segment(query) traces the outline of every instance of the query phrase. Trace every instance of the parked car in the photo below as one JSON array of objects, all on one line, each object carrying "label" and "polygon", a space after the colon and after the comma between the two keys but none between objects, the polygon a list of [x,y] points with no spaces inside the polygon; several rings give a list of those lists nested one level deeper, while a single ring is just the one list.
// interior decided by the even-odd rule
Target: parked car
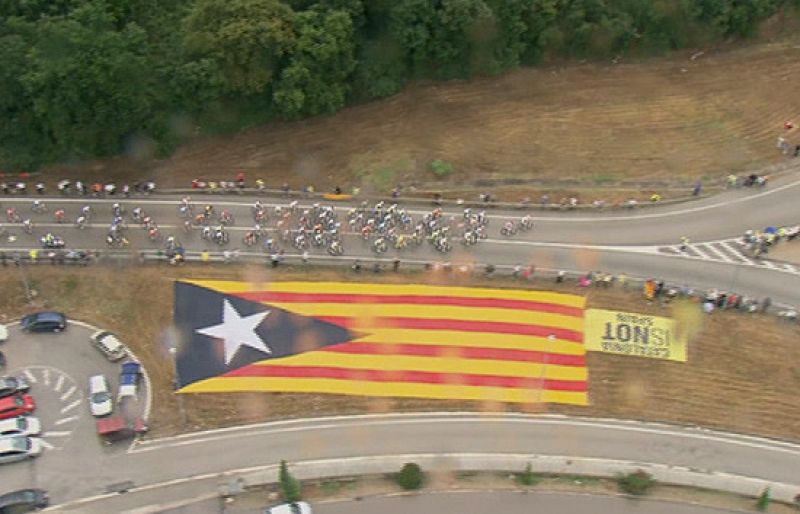
[{"label": "parked car", "polygon": [[6,367],[7,363],[6,358],[2,351],[0,351],[0,372],[2,372]]},{"label": "parked car", "polygon": [[16,435],[37,436],[41,434],[41,424],[38,418],[30,416],[21,416],[17,417],[0,420],[0,436]]},{"label": "parked car", "polygon": [[276,505],[272,507],[269,507],[264,510],[264,514],[312,514],[311,506],[306,502],[300,501],[302,502],[287,503]]},{"label": "parked car", "polygon": [[141,417],[126,418],[121,415],[114,415],[96,420],[96,430],[98,435],[105,443],[109,445],[115,442],[130,439],[139,434],[147,433],[148,427]]},{"label": "parked car", "polygon": [[88,396],[91,414],[96,417],[108,416],[113,410],[113,401],[107,379],[104,375],[96,375],[89,378],[89,392]]},{"label": "parked car", "polygon": [[127,398],[137,399],[138,387],[142,375],[141,366],[138,362],[129,361],[122,364],[121,368],[120,383],[117,400],[120,402]]},{"label": "parked car", "polygon": [[8,331],[7,327],[3,324],[0,324],[0,343],[7,341],[8,337]]},{"label": "parked car", "polygon": [[106,356],[107,359],[113,362],[123,359],[127,354],[127,347],[113,334],[107,331],[97,331],[90,338],[93,345]]},{"label": "parked car", "polygon": [[41,489],[21,489],[0,495],[0,514],[22,513],[44,508],[49,505],[49,498],[47,492]]},{"label": "parked car", "polygon": [[23,330],[31,332],[59,332],[67,328],[66,319],[64,314],[58,312],[48,311],[43,311],[30,314],[22,318],[21,325]]},{"label": "parked car", "polygon": [[36,457],[41,453],[43,447],[39,438],[18,435],[10,436],[0,437],[0,465]]},{"label": "parked car", "polygon": [[29,394],[16,394],[16,395],[0,398],[0,420],[24,415],[34,411],[36,407],[34,399]]},{"label": "parked car", "polygon": [[28,390],[30,386],[26,380],[20,377],[6,376],[0,378],[0,398],[10,396],[19,392],[24,392]]}]

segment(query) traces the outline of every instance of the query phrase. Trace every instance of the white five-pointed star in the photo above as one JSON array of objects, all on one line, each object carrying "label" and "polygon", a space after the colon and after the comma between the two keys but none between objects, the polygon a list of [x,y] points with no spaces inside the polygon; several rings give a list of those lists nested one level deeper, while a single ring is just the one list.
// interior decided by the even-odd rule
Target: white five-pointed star
[{"label": "white five-pointed star", "polygon": [[258,326],[271,311],[266,311],[242,317],[226,298],[224,302],[222,323],[198,329],[195,332],[215,338],[223,339],[224,343],[225,363],[229,364],[241,346],[247,346],[266,353],[271,353],[271,351],[255,331]]}]

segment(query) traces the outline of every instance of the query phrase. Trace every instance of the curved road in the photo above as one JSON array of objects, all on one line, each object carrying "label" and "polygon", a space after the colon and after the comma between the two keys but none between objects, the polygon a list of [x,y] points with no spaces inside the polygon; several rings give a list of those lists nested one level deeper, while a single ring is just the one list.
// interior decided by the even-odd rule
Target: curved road
[{"label": "curved road", "polygon": [[631,499],[622,497],[584,494],[528,492],[486,492],[476,491],[402,496],[385,496],[369,498],[359,501],[344,501],[318,504],[314,506],[314,511],[319,514],[404,514],[408,513],[423,514],[440,514],[446,512],[456,512],[460,514],[482,514],[494,512],[505,514],[547,514],[558,513],[581,514],[673,514],[677,512],[684,514],[717,514],[736,513],[737,511],[692,505],[678,504],[673,502],[648,499]]},{"label": "curved road", "polygon": [[[284,421],[245,426],[141,442],[124,455],[117,456],[95,469],[85,469],[53,497],[61,502],[101,493],[110,482],[130,481],[130,491],[125,495],[102,496],[91,502],[67,503],[60,511],[85,513],[120,512],[144,505],[166,505],[184,498],[194,498],[213,492],[224,479],[219,474],[236,470],[241,473],[285,460],[293,462],[331,458],[334,473],[340,470],[336,461],[345,458],[390,455],[451,454],[488,453],[531,456],[573,456],[652,463],[752,477],[768,482],[796,484],[800,445],[691,428],[683,428],[651,423],[515,414],[433,413],[429,414],[391,414]],[[440,466],[447,470],[452,463],[444,458]]]}]

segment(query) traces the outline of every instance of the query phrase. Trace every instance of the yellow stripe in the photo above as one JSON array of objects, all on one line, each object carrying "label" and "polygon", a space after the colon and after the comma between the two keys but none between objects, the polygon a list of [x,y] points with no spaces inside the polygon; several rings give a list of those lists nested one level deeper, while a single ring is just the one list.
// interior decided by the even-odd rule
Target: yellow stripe
[{"label": "yellow stripe", "polygon": [[576,295],[544,291],[510,289],[480,288],[407,284],[352,283],[346,282],[306,282],[284,281],[256,283],[236,281],[196,280],[183,280],[185,282],[212,289],[224,293],[233,293],[258,291],[308,293],[398,295],[449,296],[480,298],[498,298],[544,302],[580,308],[585,307],[585,297]]},{"label": "yellow stripe", "polygon": [[585,355],[586,351],[582,343],[557,339],[551,342],[543,337],[509,334],[483,333],[441,330],[423,330],[383,328],[369,329],[369,334],[353,341],[360,342],[395,344],[405,343],[409,344],[476,347],[504,349],[515,349],[546,352],[555,354],[574,355]]},{"label": "yellow stripe", "polygon": [[437,357],[407,356],[403,355],[379,355],[347,354],[331,352],[308,352],[284,358],[261,361],[255,364],[262,366],[316,366],[355,369],[395,371],[416,371],[440,373],[487,375],[540,379],[543,371],[548,379],[579,381],[587,381],[587,371],[585,367],[568,366],[523,362],[481,359],[462,359],[456,355]]},{"label": "yellow stripe", "polygon": [[587,392],[562,391],[455,385],[446,384],[384,383],[364,381],[328,379],[304,379],[265,377],[219,377],[196,382],[181,389],[180,393],[233,392],[254,391],[275,392],[322,393],[367,396],[396,397],[410,397],[434,399],[492,401],[518,403],[536,403],[541,402],[580,405],[589,405]]},{"label": "yellow stripe", "polygon": [[316,317],[339,316],[355,318],[361,322],[361,329],[369,329],[371,325],[370,318],[383,317],[394,317],[424,319],[447,319],[473,321],[484,321],[536,325],[574,330],[581,333],[583,329],[583,318],[558,314],[498,308],[481,308],[454,306],[394,304],[353,304],[331,303],[283,303],[269,302],[270,305],[301,315]]}]

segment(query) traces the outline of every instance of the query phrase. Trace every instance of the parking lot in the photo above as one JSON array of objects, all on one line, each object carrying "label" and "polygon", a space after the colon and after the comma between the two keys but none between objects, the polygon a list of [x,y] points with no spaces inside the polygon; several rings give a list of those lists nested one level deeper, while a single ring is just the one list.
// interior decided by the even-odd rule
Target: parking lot
[{"label": "parking lot", "polygon": [[[96,434],[95,419],[90,412],[87,397],[89,376],[104,374],[108,380],[112,394],[116,397],[119,382],[120,364],[109,362],[89,341],[94,329],[81,323],[70,322],[67,330],[61,333],[25,333],[17,325],[9,326],[9,340],[0,346],[8,362],[4,374],[25,377],[30,384],[29,393],[36,401],[36,410],[33,415],[41,420],[44,451],[38,458],[0,466],[0,493],[27,487],[38,487],[48,490],[53,504],[69,499],[105,492],[114,481],[109,478],[117,460],[128,448],[128,443],[104,444]],[[147,385],[143,380],[137,400],[132,405],[137,412],[145,411],[148,396]],[[115,414],[120,407],[115,404]]]}]

